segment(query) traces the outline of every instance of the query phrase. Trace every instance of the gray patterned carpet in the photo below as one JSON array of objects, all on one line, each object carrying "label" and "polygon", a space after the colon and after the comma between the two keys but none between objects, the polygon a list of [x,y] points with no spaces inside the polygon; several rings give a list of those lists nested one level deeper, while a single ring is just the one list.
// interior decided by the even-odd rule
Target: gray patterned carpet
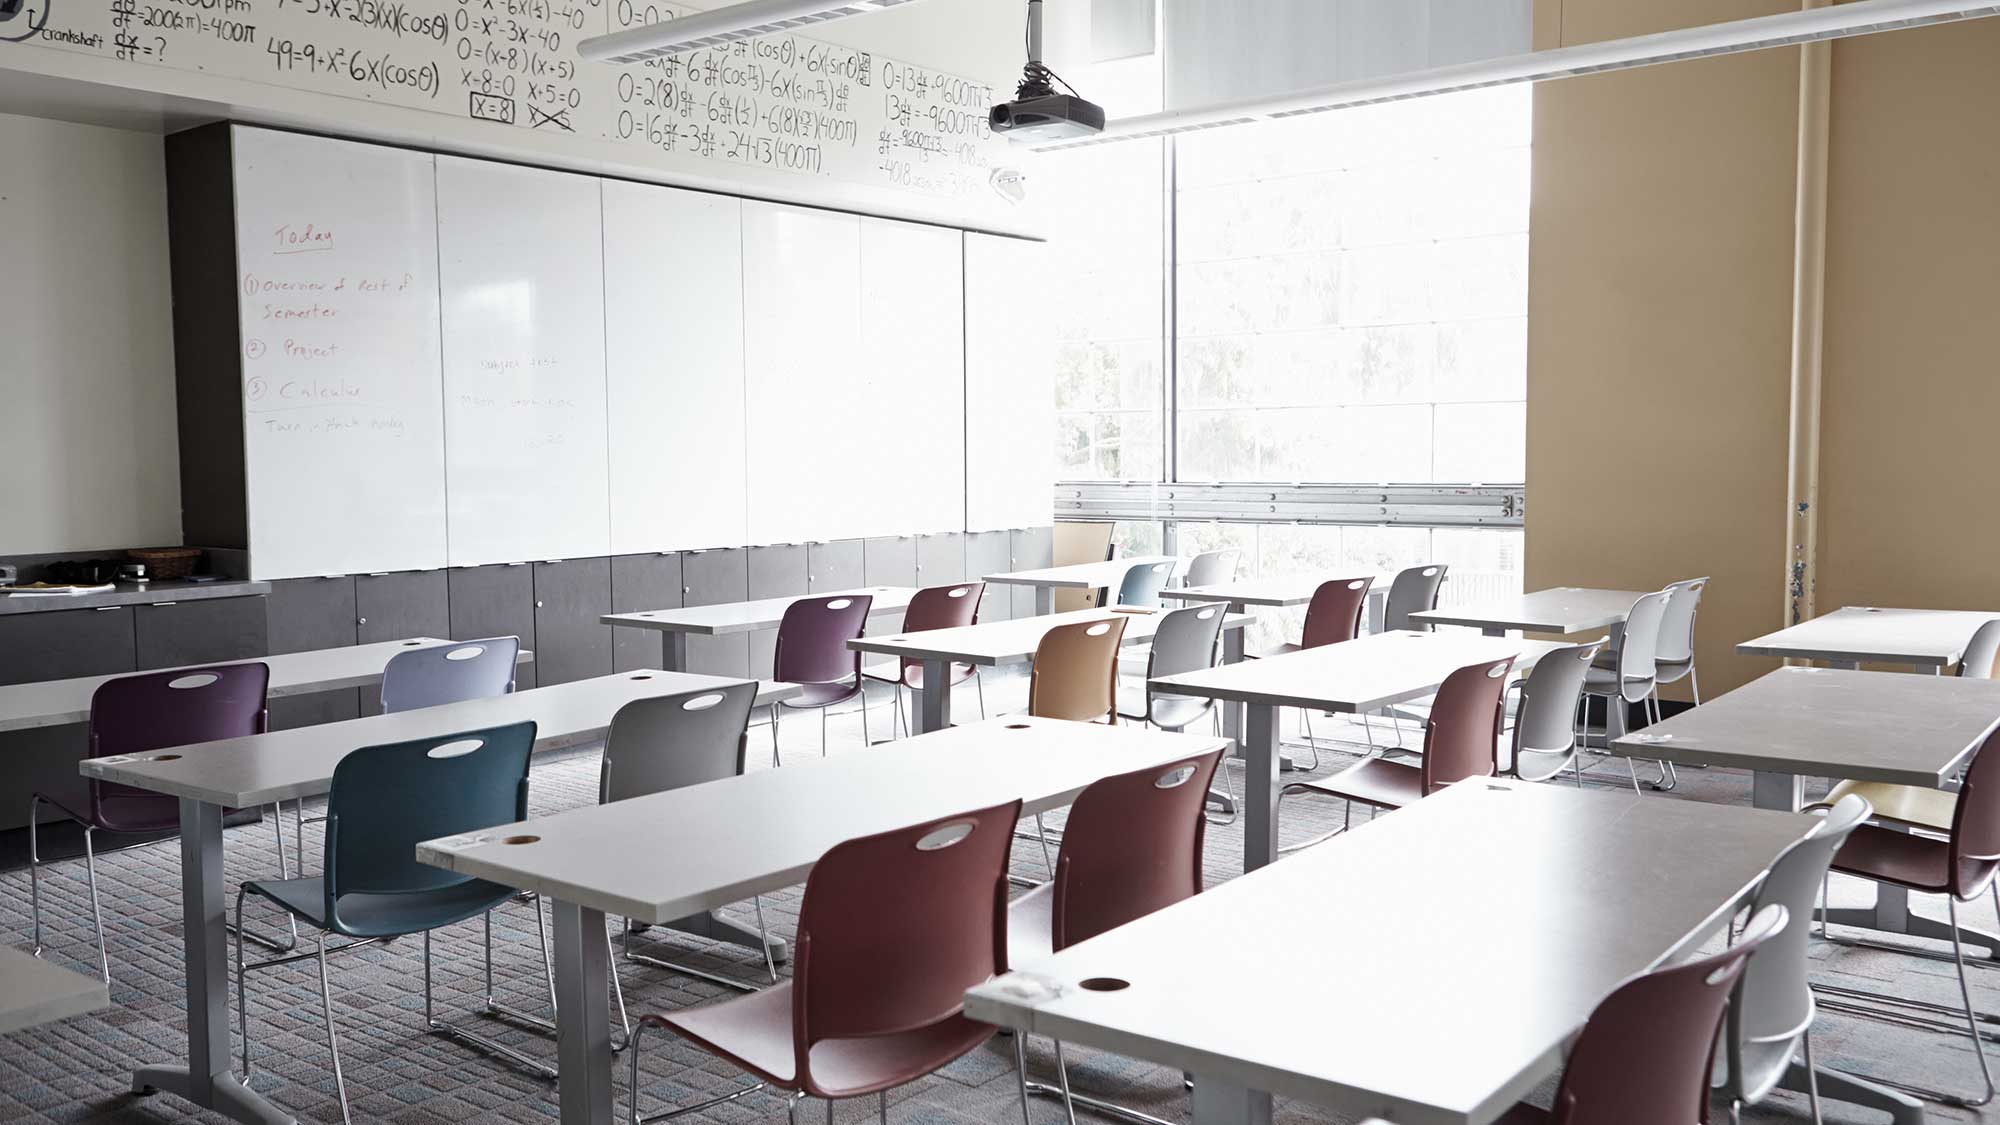
[{"label": "gray patterned carpet", "polygon": [[[114,1007],[102,1013],[0,1039],[0,1121],[139,1123],[221,1120],[167,1095],[137,1100],[124,1092],[133,1066],[179,1058],[184,1040],[180,966],[177,849],[172,843],[122,851],[100,860],[100,883],[110,927]],[[421,942],[413,939],[336,957],[333,978],[347,1079],[357,1121],[423,1125],[461,1121],[532,1122],[556,1117],[553,1086],[422,1031]],[[256,1088],[306,1121],[338,1121],[314,967],[310,961],[253,976],[251,1014]],[[1822,1063],[1960,1090],[1976,1090],[1978,1074],[1968,1041],[1824,1013],[1815,1034]],[[1020,1121],[1009,1046],[1000,1040],[891,1098],[890,1119],[900,1125]],[[1950,964],[1839,945],[1819,947],[1820,979],[1955,1003]],[[1071,1049],[1073,1084],[1174,1121],[1189,1119],[1179,1075],[1149,1063]],[[94,971],[95,961],[82,863],[70,861],[44,870],[45,923],[51,960]],[[649,1111],[704,1100],[739,1082],[730,1069],[681,1046],[647,1040],[645,1105]],[[530,1010],[545,1002],[533,914],[518,904],[501,910],[495,922],[495,974],[503,1000]],[[479,924],[470,923],[436,935],[436,988],[442,1012],[466,1012],[483,994]],[[537,759],[532,800],[537,814],[593,801],[598,753],[588,747]],[[648,967],[621,962],[620,979],[634,1010],[677,1008],[715,998],[725,990]],[[663,940],[668,955],[749,981],[762,976],[762,961],[751,952],[672,935]],[[276,870],[270,827],[231,828],[226,843],[231,882]],[[1748,804],[1748,776],[1715,770],[1688,771],[1673,798]],[[25,871],[0,876],[0,941],[28,944],[28,881]],[[764,1093],[681,1120],[723,1123],[784,1120],[782,1100]],[[1208,833],[1207,871],[1212,884],[1240,871],[1241,829],[1222,825]],[[1337,803],[1303,801],[1286,807],[1288,840],[1331,827]],[[554,1062],[554,1042],[535,1032],[481,1019],[482,1028],[527,1054]],[[1759,1121],[1806,1120],[1804,1098],[1782,1093],[1744,1116]],[[771,928],[788,937],[795,922],[799,888],[764,899]],[[1318,952],[1322,935],[1300,934],[1296,973],[1341,972]],[[835,716],[831,737],[835,753],[863,753],[858,716]],[[1026,691],[1022,680],[994,679],[986,691],[996,711],[1020,708]],[[818,752],[817,724],[796,721],[783,732],[788,756]],[[2000,1008],[2000,971],[1974,970],[1975,999],[1987,1009]],[[1220,955],[1190,986],[1237,987],[1229,961]],[[1828,1101],[1827,1122],[1882,1122],[1883,1115]],[[1340,1121],[1312,1106],[1286,1102],[1278,1108],[1284,1122]],[[1014,856],[1018,875],[1041,876],[1040,849],[1024,842]],[[1358,743],[1361,728],[1323,720],[1316,733]],[[1030,1068],[1048,1078],[1052,1061],[1047,1041],[1031,1044]],[[835,1108],[838,1121],[874,1120],[873,1101]],[[1970,910],[1967,921],[1991,930],[1997,922],[1989,900]],[[1868,891],[1836,879],[1835,903],[1862,902]],[[1039,1101],[1031,1108],[1037,1125],[1062,1119],[1057,1104]],[[1981,1120],[1976,1113],[1933,1109],[1932,1121]],[[1942,917],[1942,903],[1918,902],[1917,909]],[[800,1120],[819,1121],[824,1109],[808,1105]],[[1623,768],[1613,764],[1605,782],[1623,782]],[[1346,759],[1323,754],[1327,770]],[[319,841],[308,826],[308,855]],[[748,903],[733,913],[749,923]],[[1364,1017],[1328,1011],[1327,1019]]]}]

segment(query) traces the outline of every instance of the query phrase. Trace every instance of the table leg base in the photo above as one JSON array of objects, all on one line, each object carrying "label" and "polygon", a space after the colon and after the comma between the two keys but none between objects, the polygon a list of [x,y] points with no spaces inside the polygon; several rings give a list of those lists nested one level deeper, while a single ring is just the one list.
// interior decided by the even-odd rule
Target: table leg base
[{"label": "table leg base", "polygon": [[139,1068],[132,1073],[131,1093],[136,1096],[147,1096],[161,1092],[169,1093],[247,1125],[296,1125],[296,1117],[282,1110],[253,1090],[240,1084],[232,1074],[213,1075],[208,1083],[208,1097],[204,1099],[195,1093],[195,1084],[187,1067],[178,1065],[158,1065]]},{"label": "table leg base", "polygon": [[1273,1118],[1273,1101],[1271,1095],[1223,1080],[1196,1075],[1191,1098],[1194,1125],[1271,1125]]},{"label": "table leg base", "polygon": [[[1953,940],[1950,925],[1913,913],[1907,914],[1902,927],[1886,925],[1873,907],[1837,908],[1826,911],[1815,911],[1816,917],[1823,912],[1829,923],[1946,942]],[[2000,961],[2000,936],[1961,925],[1959,935],[1964,945],[1968,947],[1968,964],[1977,961]],[[1934,956],[1926,951],[1897,948],[1897,951],[1928,957]],[[1951,960],[1948,955],[1936,954],[1936,959]],[[1983,950],[1983,955],[1974,956],[1972,948]]]},{"label": "table leg base", "polygon": [[[1926,1119],[1924,1105],[1916,1098],[1860,1077],[1818,1065],[1814,1069],[1819,1093],[1822,1098],[1867,1107],[1888,1113],[1896,1125],[1923,1125]],[[1782,1088],[1805,1094],[1808,1089],[1806,1068],[1801,1061],[1794,1059],[1779,1084]]]},{"label": "table leg base", "polygon": [[[694,915],[667,923],[667,927],[677,931],[755,950],[761,955],[766,951],[766,939],[755,930],[742,926],[722,916],[718,910]],[[785,963],[789,957],[789,945],[783,938],[771,937],[768,942],[770,956],[775,963]]]}]

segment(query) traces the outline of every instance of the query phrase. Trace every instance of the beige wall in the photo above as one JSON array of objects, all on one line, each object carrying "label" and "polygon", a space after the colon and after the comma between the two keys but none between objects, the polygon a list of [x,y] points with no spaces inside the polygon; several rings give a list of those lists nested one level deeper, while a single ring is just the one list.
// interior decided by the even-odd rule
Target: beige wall
[{"label": "beige wall", "polygon": [[[1530,257],[1526,579],[1528,589],[1565,585],[1647,589],[1703,574],[1714,578],[1700,611],[1698,663],[1709,697],[1770,666],[1732,653],[1734,642],[1775,628],[1781,622],[1797,119],[1798,52],[1779,50],[1558,82],[1537,87]],[[1735,0],[1546,0],[1538,6],[1538,48],[1640,34],[1678,23],[1695,24],[1784,10],[1784,4]]]}]

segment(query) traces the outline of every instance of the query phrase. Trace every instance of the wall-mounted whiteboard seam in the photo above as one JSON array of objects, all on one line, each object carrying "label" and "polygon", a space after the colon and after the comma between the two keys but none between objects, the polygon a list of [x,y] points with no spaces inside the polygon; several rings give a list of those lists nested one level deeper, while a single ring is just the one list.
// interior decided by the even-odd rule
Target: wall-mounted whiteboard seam
[{"label": "wall-mounted whiteboard seam", "polygon": [[1043,526],[1052,523],[1054,474],[1053,342],[1044,323],[1022,312],[1021,295],[1035,292],[1045,252],[1044,244],[968,232],[965,237],[966,427],[966,530],[977,531]]},{"label": "wall-mounted whiteboard seam", "polygon": [[861,397],[870,409],[869,429],[875,438],[863,461],[871,471],[858,522],[866,535],[909,534],[961,529],[964,515],[964,306],[961,232],[881,219],[863,219],[861,231]]}]

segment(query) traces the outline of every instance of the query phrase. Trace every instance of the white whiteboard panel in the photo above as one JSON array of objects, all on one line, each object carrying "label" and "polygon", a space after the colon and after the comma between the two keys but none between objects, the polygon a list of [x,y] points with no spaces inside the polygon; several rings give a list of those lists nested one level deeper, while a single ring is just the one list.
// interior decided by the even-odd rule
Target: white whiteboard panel
[{"label": "white whiteboard panel", "polygon": [[442,304],[449,553],[451,565],[596,556],[609,554],[608,484],[600,185],[596,178],[441,156],[436,161]]},{"label": "white whiteboard panel", "polygon": [[890,485],[867,472],[873,433],[861,378],[860,219],[855,216],[747,201],[743,205],[746,394],[749,432],[747,489],[749,542],[754,545],[862,536],[864,492]]},{"label": "white whiteboard panel", "polygon": [[960,231],[878,219],[864,219],[861,232],[861,291],[863,395],[870,406],[874,433],[882,438],[868,456],[873,484],[861,499],[860,529],[846,535],[887,535],[962,530],[964,518],[964,363],[962,235]]},{"label": "white whiteboard panel", "polygon": [[617,181],[603,182],[606,363],[609,417],[611,551],[619,554],[742,545],[747,542],[743,291],[741,201],[734,198]]},{"label": "white whiteboard panel", "polygon": [[1053,516],[1054,456],[1054,349],[1045,320],[1030,311],[1044,260],[1044,244],[967,232],[965,239],[966,426],[966,529],[974,531],[1049,525]]},{"label": "white whiteboard panel", "polygon": [[433,158],[429,154],[239,127],[233,131],[239,292],[244,372],[247,509],[253,577],[261,579],[441,567],[447,558]]}]

